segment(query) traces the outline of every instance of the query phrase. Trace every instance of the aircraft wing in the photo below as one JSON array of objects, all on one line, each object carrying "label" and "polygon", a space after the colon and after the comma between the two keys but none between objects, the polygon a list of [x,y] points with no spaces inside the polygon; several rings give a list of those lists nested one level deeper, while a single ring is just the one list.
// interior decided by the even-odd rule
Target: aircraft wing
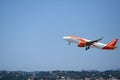
[{"label": "aircraft wing", "polygon": [[87,46],[90,46],[95,43],[103,39],[103,36],[102,38],[95,40],[94,40],[87,42],[86,43]]}]

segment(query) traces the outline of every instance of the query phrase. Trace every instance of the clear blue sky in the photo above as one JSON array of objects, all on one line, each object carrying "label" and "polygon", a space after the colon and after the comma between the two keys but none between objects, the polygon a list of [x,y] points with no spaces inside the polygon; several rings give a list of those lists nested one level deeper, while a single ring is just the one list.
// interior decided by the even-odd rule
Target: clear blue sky
[{"label": "clear blue sky", "polygon": [[[66,41],[62,39],[63,36],[68,35],[73,35],[93,40],[101,37],[104,36],[104,38],[101,42],[106,43],[113,39],[113,38],[118,37],[120,40],[120,0],[0,0],[0,70],[16,70],[35,71],[40,70],[38,71],[57,70],[92,70],[102,70],[115,69],[120,68],[120,48],[115,49],[117,50],[109,51],[104,51],[97,49],[92,48],[86,52],[85,48],[79,48],[74,44],[70,44],[72,45],[68,46]],[[116,45],[120,46],[119,41]]]}]

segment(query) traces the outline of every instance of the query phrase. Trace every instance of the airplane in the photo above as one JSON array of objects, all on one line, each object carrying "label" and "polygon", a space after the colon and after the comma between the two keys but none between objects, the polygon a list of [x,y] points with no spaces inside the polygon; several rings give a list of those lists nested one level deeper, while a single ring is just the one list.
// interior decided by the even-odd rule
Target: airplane
[{"label": "airplane", "polygon": [[100,42],[103,38],[102,36],[101,38],[94,40],[89,40],[84,38],[80,38],[75,36],[64,36],[63,39],[67,41],[68,41],[68,45],[70,45],[72,43],[76,43],[78,47],[86,47],[85,50],[91,49],[89,48],[92,47],[104,50],[113,50],[118,47],[115,46],[118,40],[118,38],[115,38],[111,41],[106,44],[102,43],[99,43],[99,40]]}]

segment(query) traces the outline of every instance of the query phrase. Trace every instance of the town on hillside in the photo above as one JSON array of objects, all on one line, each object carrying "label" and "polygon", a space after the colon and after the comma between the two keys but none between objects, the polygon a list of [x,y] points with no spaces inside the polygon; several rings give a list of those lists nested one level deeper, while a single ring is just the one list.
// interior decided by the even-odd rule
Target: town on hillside
[{"label": "town on hillside", "polygon": [[84,71],[86,70],[80,71],[61,71],[57,70],[59,71],[35,71],[31,72],[19,71],[0,71],[0,80],[120,80],[120,72],[119,70],[115,70],[99,71],[94,71],[96,70],[92,71]]}]

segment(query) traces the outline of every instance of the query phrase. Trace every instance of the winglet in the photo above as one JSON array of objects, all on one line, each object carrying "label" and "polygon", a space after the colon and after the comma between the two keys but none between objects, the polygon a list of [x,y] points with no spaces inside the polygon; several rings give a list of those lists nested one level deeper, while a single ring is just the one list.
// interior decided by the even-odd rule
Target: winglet
[{"label": "winglet", "polygon": [[99,39],[97,40],[99,41],[103,39],[104,37],[104,36]]}]

